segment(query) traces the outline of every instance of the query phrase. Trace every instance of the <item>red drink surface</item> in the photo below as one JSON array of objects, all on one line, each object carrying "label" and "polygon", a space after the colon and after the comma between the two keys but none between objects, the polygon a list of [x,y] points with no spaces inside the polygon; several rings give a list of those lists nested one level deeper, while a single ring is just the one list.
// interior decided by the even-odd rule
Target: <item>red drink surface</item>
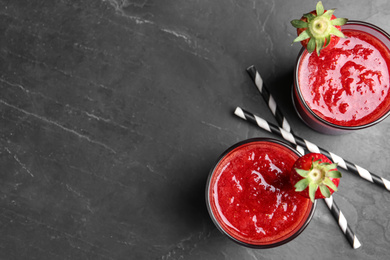
[{"label": "red drink surface", "polygon": [[361,126],[372,122],[378,119],[388,111],[390,106],[390,93],[389,89],[390,81],[389,73],[390,63],[390,51],[382,42],[370,34],[361,31],[349,30],[342,30],[347,37],[346,39],[340,39],[339,43],[333,48],[329,50],[323,50],[319,57],[314,53],[310,54],[306,52],[302,58],[298,74],[299,87],[306,103],[316,114],[327,121],[337,125],[346,126]]},{"label": "red drink surface", "polygon": [[296,160],[299,156],[288,148],[279,144],[265,141],[259,141],[240,146],[227,154],[217,165],[210,183],[209,195],[211,208],[216,219],[224,230],[236,239],[246,243],[257,245],[279,242],[289,237],[298,231],[304,224],[308,217],[313,204],[310,200],[298,194],[290,183],[290,170]]}]

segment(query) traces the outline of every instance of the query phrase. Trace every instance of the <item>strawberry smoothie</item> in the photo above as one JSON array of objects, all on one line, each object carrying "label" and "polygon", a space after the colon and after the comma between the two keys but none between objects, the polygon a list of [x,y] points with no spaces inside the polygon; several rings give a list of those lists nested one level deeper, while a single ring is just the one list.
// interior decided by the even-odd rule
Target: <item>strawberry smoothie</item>
[{"label": "strawberry smoothie", "polygon": [[294,150],[282,142],[273,139],[257,138],[242,142],[232,147],[225,152],[209,176],[206,192],[206,197],[209,213],[217,227],[225,234],[238,243],[251,247],[263,248],[274,247],[286,243],[299,235],[308,224],[314,212],[315,205],[310,200],[298,194],[290,182],[290,172],[291,168],[300,155]]},{"label": "strawberry smoothie", "polygon": [[382,120],[389,114],[390,108],[390,40],[389,35],[372,25],[361,22],[350,22],[343,26],[343,33],[348,38],[341,38],[337,44],[331,49],[324,49],[319,56],[315,53],[310,54],[306,51],[301,52],[296,68],[294,94],[294,103],[299,115],[309,126],[321,132],[335,134],[347,131],[368,127]]}]

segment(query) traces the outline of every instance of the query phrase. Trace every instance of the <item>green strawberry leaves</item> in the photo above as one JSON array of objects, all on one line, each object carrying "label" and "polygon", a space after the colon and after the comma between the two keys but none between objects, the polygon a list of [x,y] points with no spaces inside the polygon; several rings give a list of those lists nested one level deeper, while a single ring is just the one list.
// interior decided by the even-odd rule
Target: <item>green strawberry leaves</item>
[{"label": "green strawberry leaves", "polygon": [[320,159],[314,161],[314,157],[311,157],[311,163],[308,161],[309,165],[306,164],[309,169],[308,170],[304,169],[294,168],[296,174],[300,175],[302,179],[298,181],[295,185],[295,191],[299,192],[303,191],[308,188],[308,194],[310,199],[314,202],[316,193],[318,189],[319,189],[324,198],[329,198],[332,193],[331,190],[335,191],[339,190],[332,179],[341,178],[342,174],[337,169],[337,164],[332,163],[324,162]]},{"label": "green strawberry leaves", "polygon": [[295,185],[296,190],[294,191],[302,191],[306,189],[309,184],[309,179],[305,178],[301,180],[295,184]]},{"label": "green strawberry leaves", "polygon": [[335,26],[341,26],[347,23],[348,19],[344,18],[338,18],[331,20],[331,24]]},{"label": "green strawberry leaves", "polygon": [[292,27],[299,28],[307,28],[308,26],[307,22],[305,22],[301,20],[292,20],[291,23],[294,26]]},{"label": "green strawberry leaves", "polygon": [[[307,51],[311,53],[316,50],[318,56],[320,55],[320,51],[328,46],[332,39],[332,36],[336,37],[345,38],[344,34],[337,28],[334,26],[342,26],[349,20],[345,18],[335,18],[334,15],[335,9],[330,9],[326,11],[325,10],[321,1],[319,1],[316,6],[315,13],[311,12],[303,15],[303,18],[297,19],[291,21],[292,26],[298,29],[301,31],[297,37],[292,42],[301,42],[309,39],[306,46]],[[304,46],[306,45],[302,43]]]},{"label": "green strawberry leaves", "polygon": [[319,1],[316,6],[316,11],[317,15],[322,15],[324,12],[324,8],[321,1]]},{"label": "green strawberry leaves", "polygon": [[315,198],[315,194],[318,188],[318,184],[312,183],[310,183],[309,186],[309,196],[312,202],[314,202]]}]

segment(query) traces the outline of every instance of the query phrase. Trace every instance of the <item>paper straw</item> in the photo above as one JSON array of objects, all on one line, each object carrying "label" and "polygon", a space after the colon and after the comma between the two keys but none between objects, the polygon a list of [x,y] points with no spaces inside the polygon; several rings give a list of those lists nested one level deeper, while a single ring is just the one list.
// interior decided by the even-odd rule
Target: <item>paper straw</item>
[{"label": "paper straw", "polygon": [[235,114],[243,119],[248,121],[269,132],[276,134],[280,136],[287,141],[293,144],[303,146],[311,152],[317,153],[321,153],[330,158],[333,162],[338,164],[338,166],[342,168],[358,175],[362,178],[366,180],[390,191],[390,181],[383,178],[374,174],[363,168],[344,159],[339,156],[320,147],[298,136],[288,132],[271,123],[270,123],[263,119],[238,107],[235,109]]},{"label": "paper straw", "polygon": [[326,203],[326,204],[332,213],[333,217],[338,221],[338,224],[348,241],[354,249],[360,248],[361,244],[356,236],[348,224],[346,219],[344,215],[339,209],[338,207],[334,201],[332,195],[330,198],[326,198],[324,199]]},{"label": "paper straw", "polygon": [[[247,68],[248,73],[251,77],[259,91],[268,105],[278,124],[283,129],[288,132],[293,133],[293,131],[290,126],[286,118],[278,107],[266,85],[263,82],[259,73],[253,65]],[[324,200],[347,240],[354,249],[360,248],[361,244],[356,236],[348,224],[347,220],[342,213],[331,195],[329,198],[325,198]],[[297,144],[296,148],[300,153],[304,154],[306,150]]]}]

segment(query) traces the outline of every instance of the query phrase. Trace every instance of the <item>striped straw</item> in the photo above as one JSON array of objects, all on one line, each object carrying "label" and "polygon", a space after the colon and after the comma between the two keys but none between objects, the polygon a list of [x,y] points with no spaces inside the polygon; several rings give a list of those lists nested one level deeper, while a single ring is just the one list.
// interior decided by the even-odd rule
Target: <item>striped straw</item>
[{"label": "striped straw", "polygon": [[332,196],[330,197],[325,199],[326,204],[332,213],[333,217],[338,221],[338,224],[348,241],[354,249],[360,248],[361,244],[352,230],[348,224],[346,219],[344,215],[339,209],[335,202],[334,201]]},{"label": "striped straw", "polygon": [[257,88],[261,94],[263,98],[268,105],[278,124],[280,126],[285,130],[288,132],[292,132],[291,128],[285,117],[284,117],[282,113],[279,109],[273,97],[263,81],[260,75],[256,69],[253,65],[249,67],[248,66],[247,71],[248,73],[254,82]]},{"label": "striped straw", "polygon": [[[269,91],[266,86],[263,82],[258,72],[254,66],[250,66],[247,71],[251,77],[265,101],[268,105],[275,118],[278,123],[278,125],[288,132],[293,133],[289,123],[282,113],[277,107],[277,105]],[[324,200],[346,238],[350,245],[355,249],[360,248],[361,244],[352,230],[349,226],[347,221],[343,213],[339,209],[332,195]],[[304,154],[306,150],[297,144],[296,149],[302,154]]]},{"label": "striped straw", "polygon": [[[268,106],[275,118],[279,126],[288,132],[294,133],[293,132],[291,128],[291,127],[286,118],[278,107],[276,102],[266,85],[263,81],[259,73],[255,67],[254,64],[246,69],[248,73],[252,79],[255,85],[259,91],[264,100],[268,105]],[[304,148],[298,145],[297,144],[296,149],[302,154],[306,153],[305,152]]]},{"label": "striped straw", "polygon": [[344,159],[339,156],[320,147],[302,138],[290,133],[263,119],[238,107],[235,109],[235,114],[243,119],[248,121],[269,132],[276,134],[280,136],[287,141],[293,144],[302,146],[306,148],[311,152],[317,153],[321,153],[328,157],[342,168],[358,175],[362,178],[366,180],[390,191],[390,181],[383,178],[374,174],[363,168]]}]

